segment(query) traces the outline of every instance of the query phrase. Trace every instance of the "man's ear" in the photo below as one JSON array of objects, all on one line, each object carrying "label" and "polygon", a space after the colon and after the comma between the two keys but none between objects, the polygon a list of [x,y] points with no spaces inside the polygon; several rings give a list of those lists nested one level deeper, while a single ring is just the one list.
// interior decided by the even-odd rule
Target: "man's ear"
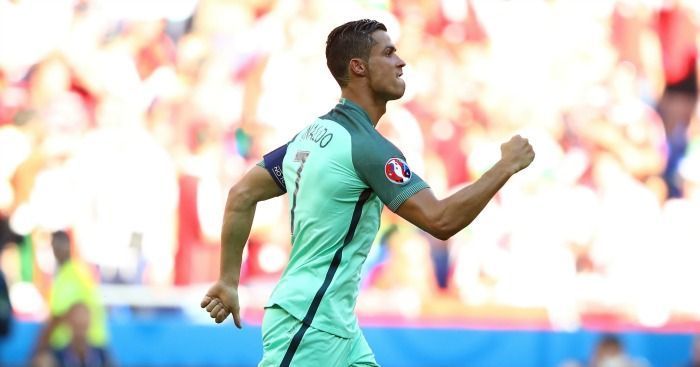
[{"label": "man's ear", "polygon": [[366,76],[367,72],[367,66],[364,61],[358,58],[354,58],[350,60],[350,72],[358,76]]}]

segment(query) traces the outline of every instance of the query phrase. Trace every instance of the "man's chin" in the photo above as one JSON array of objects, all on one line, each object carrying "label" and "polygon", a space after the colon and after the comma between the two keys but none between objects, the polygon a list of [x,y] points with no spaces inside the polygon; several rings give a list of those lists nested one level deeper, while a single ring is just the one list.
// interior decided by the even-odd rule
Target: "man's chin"
[{"label": "man's chin", "polygon": [[387,101],[400,99],[404,94],[405,92],[405,87],[401,88],[394,93],[387,93],[388,97]]},{"label": "man's chin", "polygon": [[401,94],[389,96],[389,98],[387,98],[387,101],[397,100],[401,98],[403,95],[403,93],[401,93]]},{"label": "man's chin", "polygon": [[386,90],[380,93],[376,93],[375,95],[379,98],[386,101],[396,100],[401,98],[404,94],[405,90],[405,86],[403,85],[396,88],[393,90]]}]

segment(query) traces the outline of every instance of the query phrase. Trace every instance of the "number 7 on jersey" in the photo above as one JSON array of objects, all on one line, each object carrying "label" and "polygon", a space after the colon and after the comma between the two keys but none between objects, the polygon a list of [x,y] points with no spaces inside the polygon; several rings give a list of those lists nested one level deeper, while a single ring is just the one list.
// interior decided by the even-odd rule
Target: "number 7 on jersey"
[{"label": "number 7 on jersey", "polygon": [[291,231],[293,237],[294,231],[294,212],[296,207],[297,197],[301,175],[306,161],[309,155],[309,151],[297,151],[295,155],[294,162],[302,162],[297,170],[297,176],[295,182],[295,187],[292,199],[291,220]]}]

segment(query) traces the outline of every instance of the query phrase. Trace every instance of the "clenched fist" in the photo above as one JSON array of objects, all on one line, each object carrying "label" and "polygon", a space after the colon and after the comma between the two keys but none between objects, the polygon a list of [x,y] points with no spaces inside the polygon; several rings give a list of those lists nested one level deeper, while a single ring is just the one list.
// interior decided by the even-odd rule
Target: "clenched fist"
[{"label": "clenched fist", "polygon": [[502,161],[508,165],[512,169],[512,173],[514,174],[530,165],[534,159],[535,155],[534,151],[528,140],[518,135],[514,135],[509,141],[504,143],[501,145]]}]

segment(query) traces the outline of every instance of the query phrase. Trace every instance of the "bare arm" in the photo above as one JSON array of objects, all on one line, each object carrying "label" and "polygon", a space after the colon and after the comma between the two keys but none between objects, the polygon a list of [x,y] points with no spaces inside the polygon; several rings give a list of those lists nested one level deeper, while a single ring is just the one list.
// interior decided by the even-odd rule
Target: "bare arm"
[{"label": "bare arm", "polygon": [[256,208],[257,203],[283,194],[266,170],[256,165],[245,175],[241,181],[229,190],[225,211],[221,235],[222,252],[220,272],[220,278],[238,286],[243,248],[249,236]]},{"label": "bare arm", "polygon": [[51,335],[56,328],[63,320],[61,316],[50,315],[49,319],[41,330],[38,338],[36,343],[34,347],[33,357],[37,357],[43,352],[50,349],[50,339]]},{"label": "bare arm", "polygon": [[283,194],[284,192],[278,187],[265,169],[255,166],[234,186],[230,189],[226,204],[221,235],[221,249],[220,278],[209,290],[201,302],[201,307],[206,309],[218,324],[223,322],[229,313],[233,314],[234,323],[241,329],[237,289],[239,282],[243,249],[250,233],[257,203]]},{"label": "bare arm", "polygon": [[431,190],[427,189],[417,193],[404,202],[397,210],[397,214],[437,238],[444,240],[448,239],[471,223],[512,175],[528,166],[534,158],[534,152],[528,141],[516,135],[508,142],[501,145],[502,159],[474,183],[462,189],[450,196],[442,200],[437,199]]}]

